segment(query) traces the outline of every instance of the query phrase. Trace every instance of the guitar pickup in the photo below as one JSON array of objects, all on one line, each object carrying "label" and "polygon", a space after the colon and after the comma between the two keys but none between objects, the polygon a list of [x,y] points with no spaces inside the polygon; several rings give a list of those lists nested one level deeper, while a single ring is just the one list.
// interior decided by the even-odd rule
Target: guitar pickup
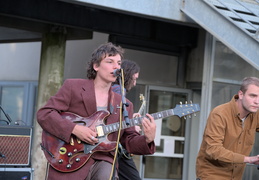
[{"label": "guitar pickup", "polygon": [[97,126],[96,129],[98,136],[99,137],[104,136],[103,126],[99,125],[101,126]]},{"label": "guitar pickup", "polygon": [[72,136],[70,140],[70,145],[73,146],[74,146],[74,141]]}]

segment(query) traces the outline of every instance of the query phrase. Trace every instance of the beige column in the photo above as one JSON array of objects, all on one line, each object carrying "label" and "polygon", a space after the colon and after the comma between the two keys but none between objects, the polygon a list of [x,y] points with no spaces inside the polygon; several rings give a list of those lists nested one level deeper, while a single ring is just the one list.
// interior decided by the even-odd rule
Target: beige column
[{"label": "beige column", "polygon": [[[37,100],[37,110],[44,105],[49,98],[57,92],[61,85],[63,81],[65,55],[66,39],[66,35],[65,28],[61,27],[53,27],[50,33],[44,33],[42,40],[42,47],[41,54],[40,69]],[[46,176],[47,162],[43,152],[40,145],[41,141],[41,136],[42,130],[40,126],[37,121],[35,117],[34,123],[33,134],[33,138],[31,156],[32,168],[34,169],[33,176],[33,180],[44,180]]]}]

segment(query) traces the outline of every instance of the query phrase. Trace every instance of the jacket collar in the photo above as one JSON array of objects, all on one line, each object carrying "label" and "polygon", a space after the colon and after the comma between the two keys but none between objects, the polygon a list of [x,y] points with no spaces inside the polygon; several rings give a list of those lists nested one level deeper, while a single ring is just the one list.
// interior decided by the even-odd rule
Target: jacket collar
[{"label": "jacket collar", "polygon": [[[96,100],[95,96],[94,85],[94,81],[92,80],[87,80],[85,84],[82,87],[83,90],[81,94],[82,96],[85,107],[85,109],[88,115],[90,115],[96,112],[97,110]],[[110,87],[108,101],[108,106],[107,108],[110,113],[113,113],[114,111],[114,105],[115,105],[113,101],[114,99],[114,94]]]}]

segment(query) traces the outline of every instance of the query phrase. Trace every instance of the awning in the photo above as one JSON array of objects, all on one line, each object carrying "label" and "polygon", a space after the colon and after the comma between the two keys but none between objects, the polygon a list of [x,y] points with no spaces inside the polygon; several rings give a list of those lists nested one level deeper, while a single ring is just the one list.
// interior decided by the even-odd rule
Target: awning
[{"label": "awning", "polygon": [[259,70],[259,2],[256,0],[186,0],[184,5],[181,10],[189,17],[223,43],[231,49],[242,58],[254,67]]}]

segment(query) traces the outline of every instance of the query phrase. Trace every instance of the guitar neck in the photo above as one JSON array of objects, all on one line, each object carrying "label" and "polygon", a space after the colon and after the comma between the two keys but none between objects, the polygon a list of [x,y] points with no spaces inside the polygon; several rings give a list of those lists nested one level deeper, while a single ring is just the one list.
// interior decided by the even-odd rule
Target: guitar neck
[{"label": "guitar neck", "polygon": [[[175,115],[174,110],[172,109],[168,110],[167,110],[151,114],[150,114],[155,120],[171,116]],[[126,125],[126,122],[124,121],[122,121],[122,125],[121,129],[124,129],[132,127],[137,125],[141,125],[144,116],[140,117],[137,117],[129,120],[130,125]],[[118,123],[116,123],[105,125],[105,127],[103,129],[105,134],[109,134],[109,133],[118,131],[120,125],[119,121]]]},{"label": "guitar neck", "polygon": [[145,105],[143,103],[138,112],[140,114],[142,114],[144,111]]},{"label": "guitar neck", "polygon": [[144,98],[143,94],[140,94],[140,99],[142,102],[141,106],[138,112],[141,116],[142,114],[144,111],[144,110],[146,103],[145,96]]},{"label": "guitar neck", "polygon": [[[176,115],[181,118],[181,117],[189,115],[199,111],[200,109],[198,104],[187,104],[183,105],[178,105],[173,109],[166,110],[159,112],[151,114],[150,114],[154,119],[155,120],[160,119],[171,116]],[[118,131],[120,127],[120,123],[119,122],[111,124],[101,126],[102,132],[101,134],[106,135],[107,134]],[[122,121],[121,129],[124,129],[132,127],[137,125],[141,125],[144,116],[140,117],[137,117],[129,120],[129,126],[128,124],[127,126],[125,121]]]}]

